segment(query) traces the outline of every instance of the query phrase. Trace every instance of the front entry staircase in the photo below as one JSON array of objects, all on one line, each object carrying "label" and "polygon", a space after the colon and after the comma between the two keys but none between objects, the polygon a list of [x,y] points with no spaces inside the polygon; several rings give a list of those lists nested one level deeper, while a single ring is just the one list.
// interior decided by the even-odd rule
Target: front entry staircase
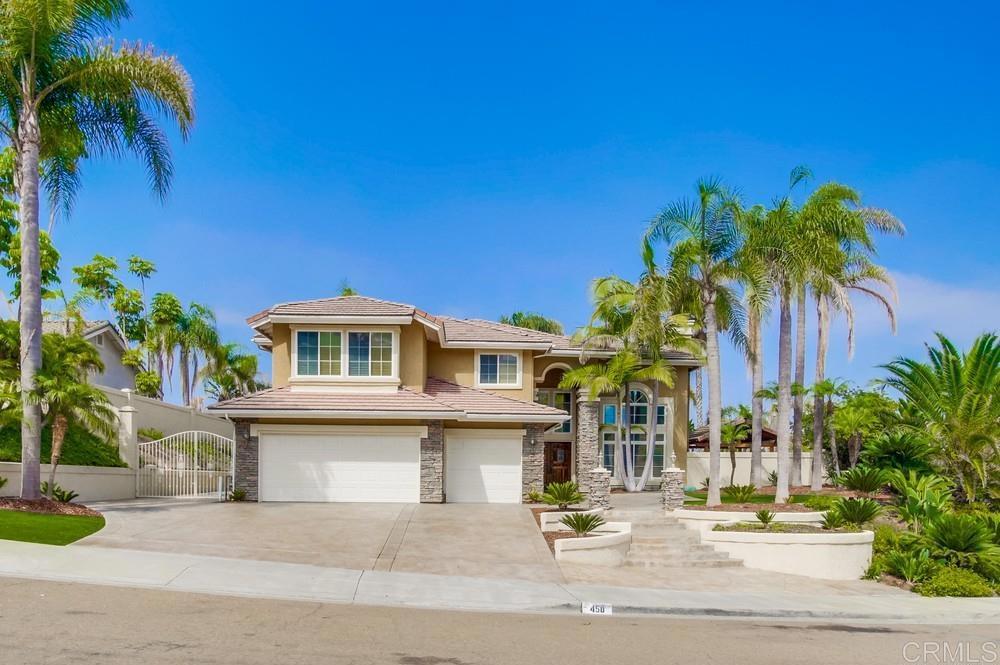
[{"label": "front entry staircase", "polygon": [[686,528],[674,517],[659,510],[628,510],[614,509],[607,512],[605,516],[608,521],[630,522],[632,531],[631,547],[623,565],[631,567],[699,567],[703,568],[736,567],[743,565],[740,560],[731,558],[727,553],[717,551],[710,545],[701,543],[698,532]]}]

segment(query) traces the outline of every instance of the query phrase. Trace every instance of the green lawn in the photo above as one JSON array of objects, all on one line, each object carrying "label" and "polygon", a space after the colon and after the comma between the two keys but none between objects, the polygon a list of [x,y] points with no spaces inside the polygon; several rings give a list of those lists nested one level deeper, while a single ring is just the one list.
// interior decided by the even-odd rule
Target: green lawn
[{"label": "green lawn", "polygon": [[[707,491],[700,490],[698,491],[690,491],[686,493],[687,498],[684,503],[687,505],[704,505],[707,498]],[[750,503],[763,504],[769,504],[774,502],[774,494],[757,494],[751,499]],[[790,499],[790,503],[803,503],[810,495],[793,495]],[[735,503],[737,502],[726,496],[722,495],[722,504]]]},{"label": "green lawn", "polygon": [[9,510],[0,510],[0,539],[56,545],[67,545],[93,533],[104,527],[105,521],[103,517],[43,514]]},{"label": "green lawn", "polygon": [[[64,442],[60,463],[68,465],[100,466],[109,467],[126,467],[125,463],[121,460],[117,450],[117,444],[113,445],[104,441],[85,430],[71,427]],[[21,451],[20,427],[7,427],[0,429],[0,462],[19,462]],[[49,463],[51,445],[51,428],[45,427],[42,433],[41,462]]]}]

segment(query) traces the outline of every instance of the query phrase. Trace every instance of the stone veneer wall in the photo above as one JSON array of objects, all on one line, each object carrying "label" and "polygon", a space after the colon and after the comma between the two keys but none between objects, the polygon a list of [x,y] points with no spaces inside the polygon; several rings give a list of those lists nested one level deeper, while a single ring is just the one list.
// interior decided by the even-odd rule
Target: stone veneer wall
[{"label": "stone veneer wall", "polygon": [[672,510],[683,507],[685,495],[684,491],[685,483],[685,471],[674,468],[672,469],[663,469],[661,476],[661,482],[662,502],[665,510]]},{"label": "stone veneer wall", "polygon": [[443,429],[443,421],[427,421],[427,436],[420,439],[420,503],[441,503],[445,502],[444,483],[445,451]]},{"label": "stone veneer wall", "polygon": [[526,499],[529,492],[533,490],[540,492],[544,490],[544,455],[545,451],[544,438],[545,424],[525,424],[525,433],[522,440],[522,497]]},{"label": "stone veneer wall", "polygon": [[601,466],[601,448],[599,432],[599,417],[600,405],[598,401],[588,400],[585,394],[581,392],[578,402],[576,428],[576,446],[575,457],[577,482],[581,491],[585,496],[589,494],[591,478],[591,471]]},{"label": "stone veneer wall", "polygon": [[259,442],[258,437],[250,435],[250,427],[254,420],[234,420],[235,457],[234,480],[234,488],[245,490],[247,501],[258,501],[258,476]]}]

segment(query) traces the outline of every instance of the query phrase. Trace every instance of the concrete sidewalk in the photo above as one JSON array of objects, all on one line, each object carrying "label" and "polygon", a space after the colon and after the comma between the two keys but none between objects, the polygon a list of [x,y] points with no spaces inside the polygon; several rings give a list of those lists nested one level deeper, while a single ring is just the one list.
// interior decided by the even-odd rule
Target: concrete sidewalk
[{"label": "concrete sidewalk", "polygon": [[975,623],[1000,624],[1000,599],[932,599],[911,595],[829,596],[780,593],[722,593],[615,587],[332,568],[310,565],[92,547],[60,547],[0,540],[0,576],[171,590],[224,595],[347,604],[412,607],[429,609],[535,613],[580,613],[582,602],[613,604],[615,615],[628,614],[857,622],[946,624]]}]

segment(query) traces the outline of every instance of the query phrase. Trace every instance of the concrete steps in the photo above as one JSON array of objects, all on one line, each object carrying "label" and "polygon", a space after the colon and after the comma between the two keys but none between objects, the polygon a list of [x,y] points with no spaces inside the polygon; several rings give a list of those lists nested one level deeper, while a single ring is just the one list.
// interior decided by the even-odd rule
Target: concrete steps
[{"label": "concrete steps", "polygon": [[678,568],[688,567],[705,568],[738,567],[742,565],[741,560],[730,558],[727,553],[717,551],[710,545],[702,543],[698,533],[685,527],[673,516],[658,510],[610,510],[606,515],[607,521],[626,521],[632,524],[632,538],[631,547],[624,563],[625,566],[646,568],[653,567]]}]

